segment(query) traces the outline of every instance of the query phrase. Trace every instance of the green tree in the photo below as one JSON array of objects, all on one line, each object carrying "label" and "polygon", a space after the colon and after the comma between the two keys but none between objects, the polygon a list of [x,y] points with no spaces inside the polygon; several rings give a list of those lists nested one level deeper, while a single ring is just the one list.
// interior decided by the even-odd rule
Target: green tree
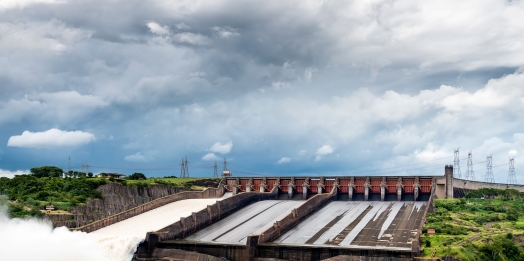
[{"label": "green tree", "polygon": [[32,175],[38,178],[47,177],[62,177],[63,172],[64,173],[62,169],[54,166],[41,166],[43,167],[39,167],[31,168],[30,170]]},{"label": "green tree", "polygon": [[146,176],[142,173],[136,173],[136,172],[132,174],[127,177],[127,179],[132,180],[145,180],[146,178]]}]

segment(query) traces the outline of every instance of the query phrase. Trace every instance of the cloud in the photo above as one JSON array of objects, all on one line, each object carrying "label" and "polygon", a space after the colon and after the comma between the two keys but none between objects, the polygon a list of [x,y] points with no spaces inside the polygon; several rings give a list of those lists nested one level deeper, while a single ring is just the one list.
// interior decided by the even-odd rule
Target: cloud
[{"label": "cloud", "polygon": [[209,45],[211,44],[211,40],[207,37],[203,35],[199,34],[196,34],[188,32],[183,32],[185,33],[178,33],[174,35],[173,36],[173,41],[177,43],[188,44],[198,46],[204,46]]},{"label": "cloud", "polygon": [[175,27],[180,30],[188,30],[192,28],[184,23],[178,23],[180,24],[176,24]]},{"label": "cloud", "polygon": [[137,152],[137,153],[123,157],[125,161],[136,162],[147,162],[148,160],[145,156],[140,153],[142,152]]},{"label": "cloud", "polygon": [[201,159],[205,161],[212,161],[220,159],[220,158],[213,153],[209,153],[205,155],[201,158]]},{"label": "cloud", "polygon": [[58,92],[44,92],[35,94],[27,95],[23,98],[19,99],[11,99],[6,102],[0,102],[0,122],[15,122],[31,116],[41,119],[54,121],[61,120],[69,122],[72,118],[80,117],[91,112],[96,109],[105,107],[110,104],[99,97],[91,95],[82,95],[75,91],[62,91]]},{"label": "cloud", "polygon": [[59,147],[77,146],[86,144],[91,142],[95,140],[95,136],[91,133],[80,131],[64,131],[55,128],[42,132],[31,132],[26,130],[21,135],[11,136],[8,141],[7,146],[13,147],[34,148]]},{"label": "cloud", "polygon": [[209,150],[213,152],[224,154],[226,154],[230,153],[231,150],[233,145],[231,141],[229,143],[223,144],[219,142],[217,142],[213,145],[211,147]]},{"label": "cloud", "polygon": [[87,30],[67,27],[64,23],[56,19],[52,19],[49,21],[41,24],[37,23],[23,24],[19,23],[15,24],[11,23],[0,23],[0,35],[3,35],[0,39],[0,51],[4,52],[8,50],[17,51],[22,51],[27,50],[40,52],[45,51],[58,52],[58,53],[67,51],[72,49],[73,45],[83,40],[88,39],[92,36],[92,32]]},{"label": "cloud", "polygon": [[0,177],[2,177],[13,178],[15,175],[19,175],[28,174],[31,172],[28,170],[20,170],[12,171],[0,169]]},{"label": "cloud", "polygon": [[334,148],[330,145],[323,145],[322,147],[318,148],[315,154],[318,155],[322,155],[320,156],[331,154],[334,152]]},{"label": "cloud", "polygon": [[2,0],[0,3],[0,11],[2,11],[6,9],[18,8],[22,8],[35,4],[51,4],[64,3],[67,1],[65,0]]},{"label": "cloud", "polygon": [[223,27],[214,26],[214,27],[210,28],[222,38],[230,38],[236,36],[240,36],[236,29],[234,29],[227,27]]},{"label": "cloud", "polygon": [[168,26],[162,26],[155,22],[149,22],[146,24],[152,33],[160,35],[165,35],[170,34],[170,31]]},{"label": "cloud", "polygon": [[311,82],[312,78],[314,72],[318,72],[317,71],[315,68],[306,68],[304,72],[304,78],[305,78],[307,82]]},{"label": "cloud", "polygon": [[306,154],[307,150],[300,150],[298,154],[302,156]]},{"label": "cloud", "polygon": [[287,163],[291,161],[291,158],[287,157],[282,157],[281,159],[277,161],[277,164]]},{"label": "cloud", "polygon": [[315,157],[315,161],[317,161],[321,160],[322,156],[328,155],[333,153],[334,152],[334,148],[330,145],[323,145],[322,147],[318,148],[315,154],[318,155]]}]

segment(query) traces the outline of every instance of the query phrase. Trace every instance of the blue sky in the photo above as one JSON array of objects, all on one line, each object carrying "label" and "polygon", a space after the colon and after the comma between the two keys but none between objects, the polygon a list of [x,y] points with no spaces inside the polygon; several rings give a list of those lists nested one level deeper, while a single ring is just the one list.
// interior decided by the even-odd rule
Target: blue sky
[{"label": "blue sky", "polygon": [[234,175],[331,175],[354,174],[385,175],[443,174],[444,164],[453,164],[453,149],[460,147],[462,174],[465,175],[467,152],[472,151],[476,180],[484,180],[486,155],[492,154],[496,181],[507,182],[508,157],[515,157],[517,179],[524,181],[524,37],[524,1],[363,1],[352,3],[345,1],[244,1],[199,1],[3,0],[0,7],[0,175],[9,177],[39,165],[55,165],[66,169],[70,156],[74,170],[87,162],[93,172],[117,172],[128,174],[138,171],[150,176],[180,175],[180,158],[188,156],[191,176],[211,176],[215,159],[220,166],[225,157]]}]

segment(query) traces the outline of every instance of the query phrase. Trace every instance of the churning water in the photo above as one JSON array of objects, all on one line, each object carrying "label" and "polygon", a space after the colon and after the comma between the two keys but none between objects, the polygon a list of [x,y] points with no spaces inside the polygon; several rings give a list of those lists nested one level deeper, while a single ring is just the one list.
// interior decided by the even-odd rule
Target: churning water
[{"label": "churning water", "polygon": [[[72,260],[83,261],[127,261],[131,260],[137,246],[144,238],[148,231],[156,231],[180,220],[180,217],[190,216],[192,212],[196,212],[221,199],[191,199],[174,202],[91,233],[86,233],[77,231],[71,232],[65,227],[60,227],[53,229],[51,222],[46,220],[32,218],[28,219],[11,219],[7,216],[5,207],[0,207],[0,254],[2,260],[17,261],[39,260],[46,261],[68,261]],[[226,194],[223,198],[230,196]]]}]

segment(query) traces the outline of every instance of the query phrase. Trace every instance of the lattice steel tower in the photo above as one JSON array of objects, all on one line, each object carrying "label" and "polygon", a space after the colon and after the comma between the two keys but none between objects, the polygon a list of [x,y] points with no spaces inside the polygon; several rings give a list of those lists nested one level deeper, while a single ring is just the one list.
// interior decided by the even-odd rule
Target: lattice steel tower
[{"label": "lattice steel tower", "polygon": [[492,155],[488,155],[486,161],[487,163],[486,168],[487,166],[486,171],[485,182],[493,183],[495,182],[492,169]]},{"label": "lattice steel tower", "polygon": [[224,167],[223,170],[226,171],[227,171],[227,162],[226,158],[224,158],[224,162],[223,163]]},{"label": "lattice steel tower", "polygon": [[515,174],[514,161],[514,157],[513,157],[509,159],[509,169],[508,180],[508,184],[517,184],[516,176]]},{"label": "lattice steel tower", "polygon": [[218,166],[216,160],[214,163],[214,173],[213,178],[218,178]]},{"label": "lattice steel tower", "polygon": [[180,165],[181,167],[180,179],[181,178],[185,178],[186,176],[186,169],[184,159],[183,157]]},{"label": "lattice steel tower", "polygon": [[453,177],[456,178],[461,178],[460,163],[459,152],[459,148],[458,148],[454,150],[454,160]]},{"label": "lattice steel tower", "polygon": [[471,150],[468,154],[467,172],[466,175],[465,179],[474,181],[475,179],[472,161],[472,153]]},{"label": "lattice steel tower", "polygon": [[185,172],[186,176],[184,177],[189,178],[189,174],[188,163],[187,155],[185,158]]}]

